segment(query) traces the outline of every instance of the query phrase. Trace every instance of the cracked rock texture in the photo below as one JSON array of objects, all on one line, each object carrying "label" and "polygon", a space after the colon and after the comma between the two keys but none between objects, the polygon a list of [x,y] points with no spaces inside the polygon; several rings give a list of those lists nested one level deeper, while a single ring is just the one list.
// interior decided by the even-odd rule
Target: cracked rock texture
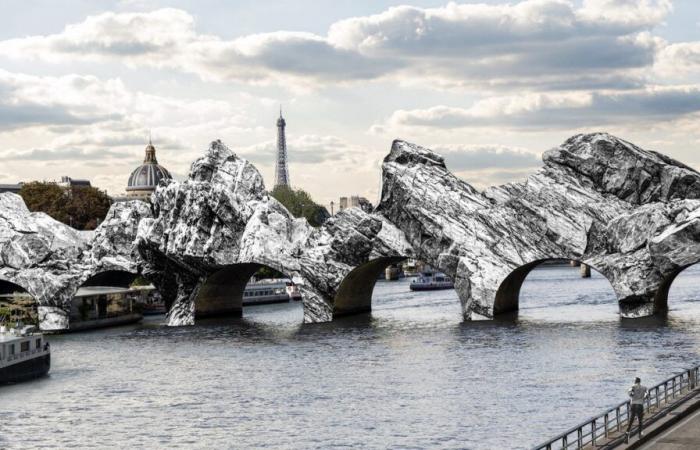
[{"label": "cracked rock texture", "polygon": [[[403,231],[419,258],[437,262],[437,266],[454,278],[466,319],[476,314],[487,317],[517,309],[519,289],[528,272],[542,261],[561,258],[581,261],[593,267],[609,279],[619,299],[622,315],[630,317],[647,315],[666,307],[664,295],[657,295],[662,287],[687,265],[700,260],[695,231],[700,194],[700,174],[687,166],[654,152],[647,151],[605,133],[573,136],[562,145],[543,154],[544,166],[525,181],[491,188],[481,193],[449,173],[442,158],[429,150],[401,141],[395,141],[384,163],[382,199],[376,210]],[[674,249],[681,242],[685,250]]]},{"label": "cracked rock texture", "polygon": [[95,231],[89,232],[78,231],[42,213],[30,213],[19,195],[4,192],[0,197],[0,281],[14,284],[27,292],[36,300],[41,328],[45,330],[61,330],[69,327],[70,302],[79,287],[91,278],[102,273],[115,270],[136,273],[138,259],[134,253],[134,241],[140,220],[150,215],[150,207],[142,202],[117,203],[113,205],[102,224]]},{"label": "cracked rock texture", "polygon": [[250,276],[261,266],[269,266],[292,278],[302,289],[305,322],[327,321],[337,316],[370,310],[373,284],[385,266],[406,257],[418,257],[454,277],[465,319],[517,311],[520,286],[531,269],[547,259],[572,259],[588,264],[608,278],[618,296],[622,315],[634,318],[666,309],[668,288],[678,272],[700,260],[700,173],[657,152],[645,150],[605,133],[577,135],[543,155],[544,165],[525,181],[479,191],[449,172],[442,157],[431,150],[402,141],[395,141],[383,165],[382,197],[377,207],[350,208],[329,219],[321,228],[313,228],[303,219],[296,219],[268,193],[257,169],[216,140],[192,166],[187,180],[163,182],[152,198],[152,204],[129,202],[115,204],[96,232],[77,232],[43,214],[28,212],[19,196],[0,193],[0,279],[20,285],[37,299],[44,329],[67,328],[67,306],[77,287],[93,276],[112,271],[143,274],[158,287],[169,308],[168,321],[171,325],[193,324],[196,316],[240,312],[243,289]]},{"label": "cracked rock texture", "polygon": [[334,299],[345,276],[358,266],[378,257],[403,255],[411,252],[402,235],[389,224],[359,208],[352,208],[331,218],[320,228],[312,228],[305,219],[296,219],[265,190],[262,177],[255,167],[235,154],[218,140],[210,145],[204,156],[193,163],[187,180],[181,183],[173,181],[157,190],[152,199],[156,217],[142,221],[139,234],[138,247],[145,262],[144,273],[157,284],[169,307],[168,322],[172,325],[193,324],[196,314],[223,295],[231,297],[231,302],[240,302],[243,284],[238,281],[216,288],[214,280],[228,272],[231,281],[241,273],[245,282],[261,266],[268,266],[290,277],[302,290],[305,322],[331,321],[333,314]]}]

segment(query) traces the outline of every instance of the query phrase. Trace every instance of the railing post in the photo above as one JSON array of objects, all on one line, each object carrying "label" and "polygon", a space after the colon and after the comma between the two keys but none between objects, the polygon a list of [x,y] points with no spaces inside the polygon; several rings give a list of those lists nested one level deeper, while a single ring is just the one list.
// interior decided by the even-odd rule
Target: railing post
[{"label": "railing post", "polygon": [[672,380],[672,398],[675,398],[676,396],[676,380],[674,377]]},{"label": "railing post", "polygon": [[562,448],[564,449],[568,449],[568,440],[567,436],[564,436],[562,439]]},{"label": "railing post", "polygon": [[609,414],[607,411],[604,417],[604,436],[606,439],[609,435],[608,429],[609,421]]},{"label": "railing post", "polygon": [[577,448],[580,449],[581,449],[583,445],[582,440],[582,427],[579,427],[577,431]]},{"label": "railing post", "polygon": [[620,432],[620,408],[619,405],[616,409],[616,431]]},{"label": "railing post", "polygon": [[658,411],[660,403],[659,396],[659,387],[658,385],[655,389],[656,393],[656,405]]},{"label": "railing post", "polygon": [[594,446],[595,446],[596,442],[596,419],[593,419],[591,425],[591,441]]}]

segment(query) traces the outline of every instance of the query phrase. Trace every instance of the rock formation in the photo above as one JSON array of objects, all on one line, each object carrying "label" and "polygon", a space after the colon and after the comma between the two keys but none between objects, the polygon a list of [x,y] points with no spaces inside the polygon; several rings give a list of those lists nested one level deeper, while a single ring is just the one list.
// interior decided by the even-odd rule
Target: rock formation
[{"label": "rock formation", "polygon": [[246,283],[259,267],[268,266],[292,278],[302,291],[305,321],[312,322],[332,320],[334,301],[343,280],[353,269],[378,257],[403,255],[411,252],[403,238],[392,226],[358,208],[351,209],[330,219],[319,229],[311,227],[305,219],[296,219],[276,200],[265,191],[262,176],[249,162],[237,156],[217,140],[212,143],[204,156],[193,163],[187,180],[181,183],[173,181],[157,190],[152,199],[156,217],[142,221],[139,234],[138,247],[144,261],[144,274],[158,286],[169,307],[168,322],[172,325],[192,324],[196,314],[240,313],[243,291]]},{"label": "rock formation", "polygon": [[90,279],[108,271],[116,271],[136,273],[138,260],[133,244],[140,219],[151,215],[148,205],[142,202],[117,203],[113,205],[100,227],[92,232],[78,231],[42,213],[30,213],[19,195],[4,192],[0,197],[0,284],[5,284],[5,290],[11,290],[13,285],[30,294],[36,301],[41,328],[45,330],[68,329],[71,300],[80,286]]},{"label": "rock formation", "polygon": [[676,161],[603,133],[573,136],[561,146],[544,153],[544,166],[525,181],[488,189],[482,194],[450,173],[441,157],[429,150],[400,141],[394,142],[390,155],[385,159],[382,199],[375,212],[381,214],[403,231],[419,258],[431,261],[455,279],[465,317],[470,319],[473,313],[488,317],[517,309],[520,286],[531,269],[547,259],[573,259],[589,264],[609,279],[620,301],[622,315],[632,317],[650,314],[665,306],[655,296],[668,277],[682,266],[700,260],[700,253],[685,255],[681,261],[668,261],[668,267],[660,267],[658,253],[665,232],[675,236],[700,204],[696,199],[700,197],[700,174]]},{"label": "rock formation", "polygon": [[420,258],[454,277],[465,318],[486,317],[517,310],[520,286],[531,269],[547,259],[570,259],[585,262],[608,278],[618,296],[622,315],[633,318],[666,309],[668,287],[682,269],[700,260],[700,174],[677,161],[603,133],[575,136],[544,154],[544,166],[524,181],[479,191],[449,172],[442,157],[428,149],[396,140],[384,162],[382,196],[377,208],[351,208],[334,216],[317,229],[294,217],[266,191],[260,172],[217,140],[210,145],[204,156],[195,161],[185,182],[164,181],[152,197],[152,203],[132,202],[114,204],[106,219],[94,233],[77,232],[43,214],[29,213],[18,195],[0,194],[0,278],[25,288],[38,301],[43,329],[67,328],[70,299],[79,285],[108,273],[142,273],[158,287],[169,309],[169,325],[193,324],[195,317],[225,313],[240,314],[243,290],[249,279],[261,266],[268,266],[291,277],[302,289],[305,322],[327,321],[337,316],[370,310],[373,285],[385,267],[406,257]]}]

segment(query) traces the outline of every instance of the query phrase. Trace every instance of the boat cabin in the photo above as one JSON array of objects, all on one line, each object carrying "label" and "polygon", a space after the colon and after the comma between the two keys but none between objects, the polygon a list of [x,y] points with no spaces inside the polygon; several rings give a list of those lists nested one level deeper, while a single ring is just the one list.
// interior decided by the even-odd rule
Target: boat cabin
[{"label": "boat cabin", "polygon": [[0,325],[0,367],[6,366],[27,358],[32,357],[40,353],[44,353],[48,351],[48,347],[44,341],[43,336],[39,335],[26,334],[24,331],[14,331],[17,329],[8,329]]}]

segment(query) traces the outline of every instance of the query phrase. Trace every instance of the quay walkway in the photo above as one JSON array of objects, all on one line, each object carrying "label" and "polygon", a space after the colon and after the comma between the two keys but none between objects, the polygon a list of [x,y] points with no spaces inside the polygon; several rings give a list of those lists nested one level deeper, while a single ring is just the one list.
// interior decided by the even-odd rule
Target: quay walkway
[{"label": "quay walkway", "polygon": [[641,440],[636,436],[637,426],[633,427],[629,442],[625,444],[625,433],[630,413],[630,402],[626,401],[572,428],[550,440],[533,448],[533,450],[574,450],[602,449],[606,450],[639,449],[683,450],[700,448],[700,366],[696,366],[649,388],[649,397],[645,400],[644,435]]},{"label": "quay walkway", "polygon": [[693,413],[668,429],[655,436],[649,436],[643,439],[637,447],[642,450],[695,450],[700,449],[700,410]]}]

